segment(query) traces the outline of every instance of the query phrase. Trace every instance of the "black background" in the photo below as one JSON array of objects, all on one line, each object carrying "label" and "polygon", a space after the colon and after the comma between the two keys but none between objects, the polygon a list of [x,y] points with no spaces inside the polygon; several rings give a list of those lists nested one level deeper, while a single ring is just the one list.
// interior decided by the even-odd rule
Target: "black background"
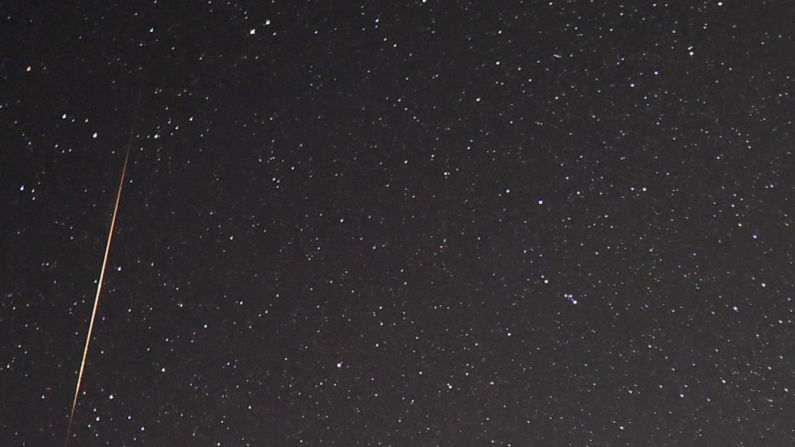
[{"label": "black background", "polygon": [[788,445],[795,439],[792,254],[793,8],[786,2],[585,2],[473,2],[421,0],[406,2],[91,2],[7,2],[0,7],[0,393],[0,444],[40,446],[63,443],[125,151],[132,134],[132,152],[70,445],[162,445],[607,446]]}]

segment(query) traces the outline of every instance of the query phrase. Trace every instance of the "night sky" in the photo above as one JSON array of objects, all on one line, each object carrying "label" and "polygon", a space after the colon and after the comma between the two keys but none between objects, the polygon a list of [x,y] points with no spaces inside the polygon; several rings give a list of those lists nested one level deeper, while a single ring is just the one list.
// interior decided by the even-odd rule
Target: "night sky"
[{"label": "night sky", "polygon": [[784,1],[619,2],[607,1],[370,1],[160,2],[4,2],[0,13],[0,445],[47,446],[63,444],[128,140],[133,147],[69,446],[783,446],[795,443],[795,283],[793,276],[795,88],[795,7]]}]

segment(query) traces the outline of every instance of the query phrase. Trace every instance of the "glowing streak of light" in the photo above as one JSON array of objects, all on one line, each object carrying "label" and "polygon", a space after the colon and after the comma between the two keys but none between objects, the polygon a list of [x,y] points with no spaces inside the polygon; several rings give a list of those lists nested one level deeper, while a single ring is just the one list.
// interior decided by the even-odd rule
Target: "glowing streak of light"
[{"label": "glowing streak of light", "polygon": [[80,368],[77,381],[73,402],[71,409],[69,421],[64,447],[68,445],[74,418],[76,407],[81,386],[94,325],[102,289],[106,269],[120,201],[129,158],[133,141],[133,135],[134,131],[131,131],[130,137],[127,148],[114,208],[102,265],[90,321]]}]

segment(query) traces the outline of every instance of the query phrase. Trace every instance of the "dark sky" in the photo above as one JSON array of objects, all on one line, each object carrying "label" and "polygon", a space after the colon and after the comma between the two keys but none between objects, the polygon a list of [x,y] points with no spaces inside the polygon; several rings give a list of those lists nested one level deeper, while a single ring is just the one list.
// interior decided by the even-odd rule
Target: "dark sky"
[{"label": "dark sky", "polygon": [[795,442],[795,285],[793,281],[793,180],[795,8],[785,1],[620,2],[606,1],[371,1],[161,2],[5,2],[0,8],[0,442],[1,446],[50,446],[63,444],[125,151],[132,132],[132,150],[70,446],[784,446]]}]

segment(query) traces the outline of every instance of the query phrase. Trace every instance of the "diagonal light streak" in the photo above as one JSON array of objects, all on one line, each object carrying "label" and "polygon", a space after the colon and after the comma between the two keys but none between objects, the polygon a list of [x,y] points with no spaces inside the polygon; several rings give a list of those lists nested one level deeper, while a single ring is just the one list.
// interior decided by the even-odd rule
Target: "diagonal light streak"
[{"label": "diagonal light streak", "polygon": [[73,400],[66,437],[64,443],[64,447],[68,445],[74,419],[75,412],[79,394],[85,369],[91,339],[96,316],[101,294],[108,259],[122,192],[124,182],[132,145],[133,141],[134,131],[131,131],[130,137],[127,148],[125,158],[118,189],[113,213],[99,279],[84,349]]}]

